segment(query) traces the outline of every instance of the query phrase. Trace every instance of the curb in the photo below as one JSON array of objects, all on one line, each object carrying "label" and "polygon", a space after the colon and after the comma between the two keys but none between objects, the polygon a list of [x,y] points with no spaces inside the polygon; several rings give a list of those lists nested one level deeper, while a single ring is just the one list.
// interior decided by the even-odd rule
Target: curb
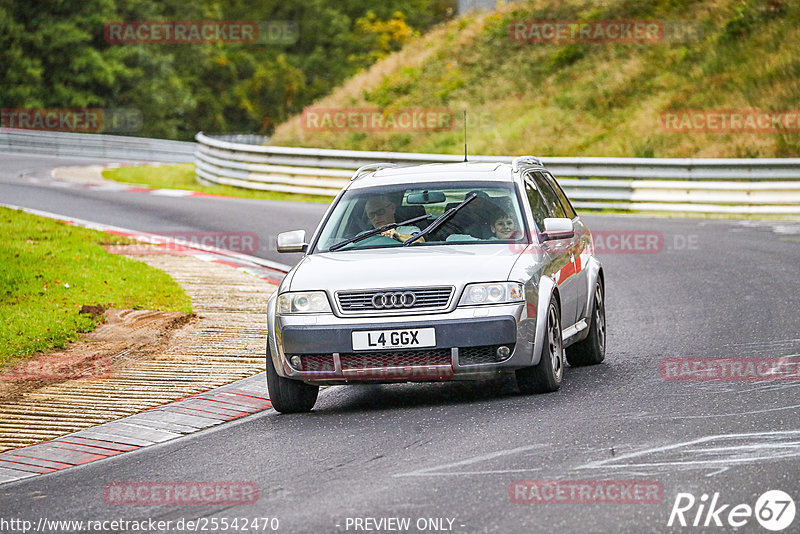
[{"label": "curb", "polygon": [[[266,388],[265,372],[257,374],[220,387],[119,419],[98,425],[48,441],[0,453],[0,484],[24,479],[89,463],[181,437],[249,415],[270,409],[271,405]],[[291,267],[253,256],[210,247],[199,246],[158,235],[112,226],[19,206],[0,203],[1,206],[91,229],[99,230],[143,241],[152,244],[174,244],[186,249],[180,253],[191,255],[201,260],[225,265],[273,283],[279,283]]]},{"label": "curb", "polygon": [[0,454],[0,484],[74,467],[171,440],[242,417],[268,410],[271,406],[266,389],[265,373],[255,375],[212,390],[146,411],[45,442]]}]

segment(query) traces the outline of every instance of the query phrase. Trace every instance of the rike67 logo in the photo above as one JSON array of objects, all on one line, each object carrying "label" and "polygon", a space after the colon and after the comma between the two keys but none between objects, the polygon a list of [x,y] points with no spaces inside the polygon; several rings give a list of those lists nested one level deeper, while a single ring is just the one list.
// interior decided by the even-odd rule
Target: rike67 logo
[{"label": "rike67 logo", "polygon": [[769,490],[757,498],[754,506],[744,503],[734,505],[721,501],[719,492],[715,492],[712,497],[704,493],[698,500],[692,493],[677,493],[668,521],[666,526],[697,527],[714,527],[739,528],[749,524],[754,516],[761,527],[770,531],[783,531],[793,524],[796,512],[796,507],[793,498],[785,492],[780,490]]}]

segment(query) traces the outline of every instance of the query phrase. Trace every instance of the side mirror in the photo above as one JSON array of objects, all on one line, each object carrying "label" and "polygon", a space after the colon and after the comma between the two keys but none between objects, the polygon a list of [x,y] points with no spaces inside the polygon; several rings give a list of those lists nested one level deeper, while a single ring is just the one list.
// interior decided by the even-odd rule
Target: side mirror
[{"label": "side mirror", "polygon": [[575,234],[572,222],[569,218],[544,218],[544,230],[542,233],[542,240],[554,240],[572,238]]},{"label": "side mirror", "polygon": [[295,230],[291,231],[279,233],[277,237],[277,251],[280,253],[301,253],[307,251],[308,244],[305,240],[305,230]]}]

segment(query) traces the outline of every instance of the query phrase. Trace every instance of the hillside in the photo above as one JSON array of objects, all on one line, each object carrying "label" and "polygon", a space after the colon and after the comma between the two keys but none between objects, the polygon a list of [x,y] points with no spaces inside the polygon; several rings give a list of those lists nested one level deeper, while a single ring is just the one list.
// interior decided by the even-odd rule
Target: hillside
[{"label": "hillside", "polygon": [[[312,110],[379,109],[389,114],[405,109],[447,109],[457,121],[454,128],[444,131],[359,131],[357,126],[338,131],[318,131],[299,115],[277,127],[270,144],[349,149],[445,153],[463,152],[461,109],[469,110],[469,145],[472,154],[535,154],[543,156],[730,157],[800,157],[800,126],[797,119],[800,97],[800,4],[786,0],[608,0],[599,7],[575,0],[540,0],[505,4],[490,13],[480,13],[443,24],[353,78],[314,105]],[[521,42],[534,37],[534,32],[511,35],[510,24],[517,21],[650,21],[662,28],[657,42],[641,41],[624,43],[609,39],[603,42]],[[767,128],[753,127],[746,115],[742,125],[727,133],[706,114],[704,120],[715,131],[701,132],[681,120],[669,122],[665,113],[688,110],[794,110],[794,115],[781,116]]]}]

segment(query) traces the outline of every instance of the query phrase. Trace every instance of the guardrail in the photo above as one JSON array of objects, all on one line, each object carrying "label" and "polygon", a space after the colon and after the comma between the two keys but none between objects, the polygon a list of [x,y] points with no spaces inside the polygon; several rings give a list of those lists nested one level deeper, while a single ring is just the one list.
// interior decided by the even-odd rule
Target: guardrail
[{"label": "guardrail", "polygon": [[93,158],[104,158],[128,160],[168,162],[192,162],[195,147],[195,143],[166,140],[101,134],[86,134],[1,128],[0,133],[0,152],[15,152],[36,153],[57,156],[71,156]]},{"label": "guardrail", "polygon": [[[747,214],[800,214],[800,159],[686,159],[567,157],[542,157],[542,161],[558,180],[578,208],[597,208],[631,210]],[[366,164],[383,161],[405,164],[460,162],[464,156],[387,152],[370,152],[269,146],[259,145],[267,139],[253,135],[244,142],[233,142],[245,139],[209,137],[201,132],[196,135],[197,147],[195,155],[196,171],[199,182],[222,184],[251,189],[333,196],[346,184],[356,168]],[[511,162],[512,156],[470,156],[469,161],[488,161]]]}]

